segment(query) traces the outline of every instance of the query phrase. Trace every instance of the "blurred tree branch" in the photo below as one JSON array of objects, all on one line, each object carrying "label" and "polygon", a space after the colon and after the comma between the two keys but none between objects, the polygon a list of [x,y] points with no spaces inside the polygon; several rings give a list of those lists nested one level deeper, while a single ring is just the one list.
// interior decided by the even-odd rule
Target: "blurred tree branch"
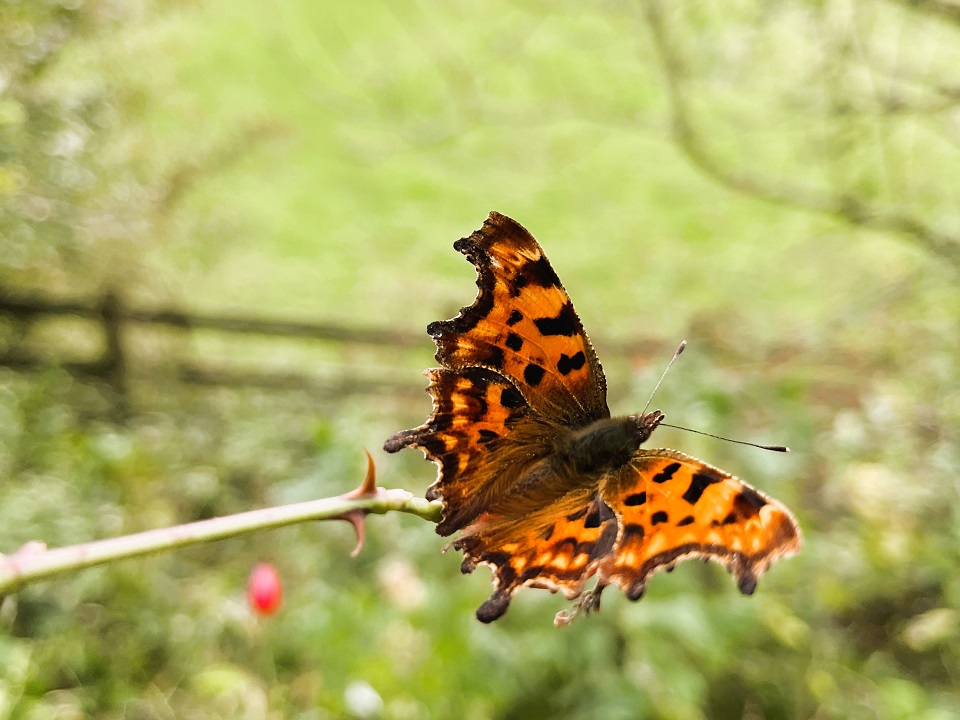
[{"label": "blurred tree branch", "polygon": [[659,0],[649,0],[644,3],[645,15],[664,74],[672,116],[672,129],[678,146],[697,168],[717,182],[738,192],[769,202],[836,217],[854,226],[904,235],[914,240],[918,245],[950,262],[955,268],[960,269],[960,235],[942,232],[913,215],[875,206],[847,192],[829,193],[816,188],[738,171],[725,166],[710,149],[707,142],[695,125],[686,94],[684,61],[671,43],[663,16],[663,9]]},{"label": "blurred tree branch", "polygon": [[161,214],[168,214],[183,198],[192,189],[196,187],[205,179],[227,169],[245,158],[260,145],[266,142],[277,139],[289,134],[289,129],[276,121],[260,120],[249,123],[232,136],[205,150],[205,154],[201,157],[186,158],[177,163],[161,182],[157,208]]},{"label": "blurred tree branch", "polygon": [[952,2],[944,2],[941,0],[903,0],[901,4],[909,8],[915,9],[960,25],[960,5]]},{"label": "blurred tree branch", "polygon": [[368,468],[365,480],[358,489],[343,495],[258,510],[124,536],[48,550],[42,542],[30,542],[11,555],[0,555],[0,596],[15,592],[32,583],[108,563],[181,548],[196,544],[309,521],[339,519],[350,521],[356,530],[358,543],[353,555],[357,555],[363,544],[365,531],[364,517],[371,513],[405,512],[435,523],[440,519],[441,505],[439,501],[430,502],[402,489],[387,490],[376,486],[375,470],[372,458],[367,454]]}]

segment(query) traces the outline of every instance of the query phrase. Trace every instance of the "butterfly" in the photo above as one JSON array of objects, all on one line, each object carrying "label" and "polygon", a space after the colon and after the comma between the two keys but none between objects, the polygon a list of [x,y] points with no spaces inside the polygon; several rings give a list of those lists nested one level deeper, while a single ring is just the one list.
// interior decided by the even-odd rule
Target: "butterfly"
[{"label": "butterfly", "polygon": [[[784,506],[722,470],[674,450],[641,448],[665,417],[658,411],[611,418],[602,367],[566,292],[538,242],[518,222],[492,211],[480,229],[453,244],[477,268],[479,292],[474,302],[450,320],[431,323],[426,330],[436,343],[438,368],[425,370],[434,409],[423,426],[395,433],[383,446],[388,453],[414,446],[438,466],[438,476],[425,497],[442,500],[442,518],[436,529],[442,537],[461,531],[452,545],[465,554],[461,570],[467,574],[482,564],[493,570],[493,592],[475,613],[486,624],[504,615],[514,594],[523,587],[544,588],[581,601],[557,616],[557,625],[599,607],[600,592],[610,584],[618,585],[631,601],[641,598],[650,575],[690,557],[717,561],[730,569],[742,594],[753,594],[759,576],[774,560],[799,552],[802,537],[795,519]],[[596,588],[585,593],[586,582],[596,575]]]}]

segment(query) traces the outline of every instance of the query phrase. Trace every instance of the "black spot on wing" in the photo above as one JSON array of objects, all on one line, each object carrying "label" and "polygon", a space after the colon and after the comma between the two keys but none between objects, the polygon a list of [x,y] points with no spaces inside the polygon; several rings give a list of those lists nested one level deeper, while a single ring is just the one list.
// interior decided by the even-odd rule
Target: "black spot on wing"
[{"label": "black spot on wing", "polygon": [[584,524],[584,528],[594,528],[599,527],[602,523],[615,517],[611,508],[602,501],[598,499],[594,499],[589,506],[589,511],[585,519]]},{"label": "black spot on wing", "polygon": [[515,333],[511,332],[507,336],[505,343],[507,347],[516,352],[518,352],[522,348],[523,344],[523,340],[520,336]]},{"label": "black spot on wing", "polygon": [[694,521],[694,517],[689,515],[681,519],[677,524],[677,526],[680,527],[692,524]]},{"label": "black spot on wing", "polygon": [[513,297],[518,297],[523,289],[528,283],[528,278],[522,274],[518,274],[507,281],[510,294]]},{"label": "black spot on wing", "polygon": [[651,479],[652,481],[659,484],[669,481],[680,468],[682,466],[677,462],[673,462],[665,467]]},{"label": "black spot on wing", "polygon": [[741,491],[734,500],[734,506],[741,515],[748,517],[755,515],[758,510],[767,504],[767,501],[756,491],[750,487],[744,486]]},{"label": "black spot on wing", "polygon": [[546,257],[542,255],[537,261],[529,263],[524,267],[523,271],[531,280],[545,289],[561,285],[559,279]]},{"label": "black spot on wing", "polygon": [[646,492],[641,492],[628,496],[624,501],[625,506],[636,506],[643,505],[646,501]]},{"label": "black spot on wing", "polygon": [[599,509],[593,508],[590,513],[587,514],[584,521],[584,528],[596,528],[601,525]]},{"label": "black spot on wing", "polygon": [[447,453],[446,445],[443,439],[431,431],[430,434],[418,435],[415,440],[416,444],[425,449],[432,459],[437,459],[442,458],[446,461]]},{"label": "black spot on wing", "polygon": [[569,551],[570,556],[577,554],[579,544],[575,537],[567,537],[555,543],[554,550],[554,555],[556,556],[565,554]]},{"label": "black spot on wing", "polygon": [[578,333],[577,321],[575,313],[571,304],[568,302],[563,305],[557,316],[553,317],[535,318],[534,322],[540,332],[546,336],[563,336],[572,337]]},{"label": "black spot on wing", "polygon": [[483,364],[492,368],[500,369],[503,368],[504,362],[504,355],[501,348],[490,344],[488,354],[482,361]]},{"label": "black spot on wing", "polygon": [[643,526],[638,524],[629,524],[624,527],[622,543],[624,545],[631,541],[643,542],[645,534]]},{"label": "black spot on wing", "polygon": [[514,309],[509,317],[507,321],[507,325],[511,327],[519,322],[523,319],[523,316],[518,310]]},{"label": "black spot on wing", "polygon": [[545,566],[532,564],[525,568],[518,578],[518,584],[525,583],[539,576],[543,571]]},{"label": "black spot on wing", "polygon": [[545,374],[545,370],[538,365],[531,363],[524,368],[523,374],[524,379],[530,386],[535,387],[541,382]]},{"label": "black spot on wing", "polygon": [[656,525],[668,522],[668,516],[666,512],[662,511],[656,511],[651,517],[651,525]]},{"label": "black spot on wing", "polygon": [[721,482],[722,478],[716,475],[702,472],[695,472],[689,486],[682,496],[689,504],[694,505],[699,501],[706,488],[713,484]]},{"label": "black spot on wing", "polygon": [[478,434],[480,443],[488,443],[498,439],[500,437],[497,433],[492,431],[488,429],[481,429]]},{"label": "black spot on wing", "polygon": [[476,403],[475,417],[482,418],[486,416],[488,411],[488,405],[485,399],[481,395],[477,395],[473,398]]},{"label": "black spot on wing", "polygon": [[560,359],[557,364],[558,371],[564,375],[568,375],[571,371],[581,369],[584,365],[586,361],[583,351],[579,351],[571,357],[562,353]]},{"label": "black spot on wing", "polygon": [[526,404],[522,395],[517,389],[512,386],[507,386],[501,391],[500,402],[503,407],[512,410],[521,408]]}]

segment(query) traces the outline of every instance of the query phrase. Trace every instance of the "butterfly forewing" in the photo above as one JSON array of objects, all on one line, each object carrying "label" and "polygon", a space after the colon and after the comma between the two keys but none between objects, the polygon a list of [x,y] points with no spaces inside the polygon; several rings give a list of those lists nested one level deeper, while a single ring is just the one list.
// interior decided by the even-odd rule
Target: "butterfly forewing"
[{"label": "butterfly forewing", "polygon": [[574,427],[582,426],[607,415],[605,379],[598,359],[567,294],[539,244],[520,224],[493,211],[479,230],[455,243],[454,247],[468,258],[477,268],[479,293],[474,303],[452,320],[433,323],[427,329],[438,345],[437,360],[447,368],[456,369],[472,366],[488,367],[510,379],[533,409],[548,419]]}]

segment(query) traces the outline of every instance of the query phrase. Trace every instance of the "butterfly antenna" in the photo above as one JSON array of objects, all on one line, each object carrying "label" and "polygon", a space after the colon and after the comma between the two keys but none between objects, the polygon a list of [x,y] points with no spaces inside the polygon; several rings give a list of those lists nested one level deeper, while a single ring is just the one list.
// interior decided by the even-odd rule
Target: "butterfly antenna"
[{"label": "butterfly antenna", "polygon": [[682,353],[686,346],[686,340],[682,340],[670,361],[668,363],[652,392],[648,400],[641,413],[641,415],[645,415],[648,408],[671,366]]},{"label": "butterfly antenna", "polygon": [[661,423],[661,427],[668,427],[706,436],[737,444],[750,446],[765,450],[777,452],[789,452],[789,448],[785,446],[763,445],[746,441],[736,440],[713,434],[675,425],[665,423]]}]

